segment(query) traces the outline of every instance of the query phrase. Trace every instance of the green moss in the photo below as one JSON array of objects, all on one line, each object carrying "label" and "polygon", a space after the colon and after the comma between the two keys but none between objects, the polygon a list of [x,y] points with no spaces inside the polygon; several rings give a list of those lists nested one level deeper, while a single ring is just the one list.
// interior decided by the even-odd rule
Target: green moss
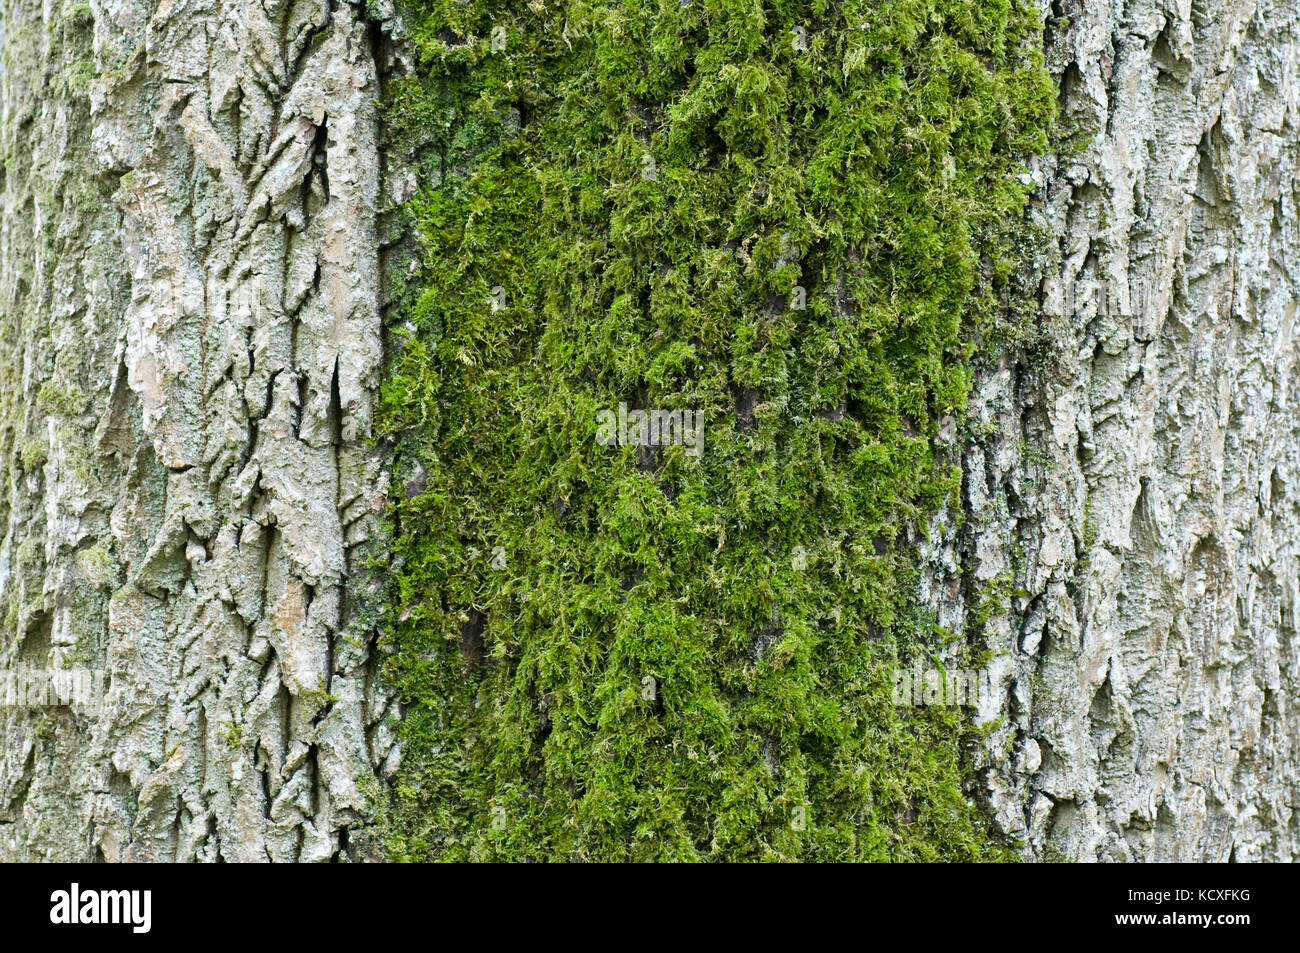
[{"label": "green moss", "polygon": [[76,29],[89,30],[93,25],[94,17],[91,5],[83,0],[75,0],[75,2],[64,2],[62,9],[62,17],[70,26]]},{"label": "green moss", "polygon": [[101,540],[78,553],[77,563],[89,585],[96,589],[107,589],[115,581],[119,564],[112,551],[111,541]]},{"label": "green moss", "polygon": [[[1015,260],[1025,245],[1023,159],[1045,145],[1054,99],[1037,50],[1041,23],[1024,0],[578,2],[552,7],[446,0],[418,7],[419,71],[395,89],[388,123],[420,167],[425,186],[407,211],[422,243],[422,261],[381,403],[383,430],[397,441],[389,673],[406,702],[403,773],[390,811],[388,845],[399,859],[971,859],[1003,857],[964,791],[963,750],[977,739],[966,718],[948,709],[896,709],[890,698],[895,663],[944,639],[915,605],[917,574],[909,532],[957,492],[961,474],[934,449],[940,419],[964,413],[976,346],[1023,339],[1025,312],[1012,307]],[[702,411],[705,449],[602,446],[596,415],[619,406]],[[801,286],[807,310],[789,307]]]},{"label": "green moss", "polygon": [[42,467],[48,458],[48,449],[44,441],[36,438],[32,438],[24,442],[20,455],[20,459],[24,470],[29,473],[34,473]]},{"label": "green moss", "polygon": [[45,411],[66,416],[75,416],[83,410],[86,398],[77,388],[66,381],[56,377],[49,377],[37,393],[36,400],[37,406]]}]

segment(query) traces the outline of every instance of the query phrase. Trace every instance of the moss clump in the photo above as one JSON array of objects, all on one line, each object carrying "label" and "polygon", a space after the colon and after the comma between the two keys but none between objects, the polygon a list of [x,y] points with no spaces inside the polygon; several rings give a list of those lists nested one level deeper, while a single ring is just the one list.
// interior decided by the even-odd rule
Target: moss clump
[{"label": "moss clump", "polygon": [[85,396],[71,384],[52,376],[45,381],[35,397],[37,407],[48,412],[68,416],[74,416],[83,410],[85,403]]},{"label": "moss clump", "polygon": [[[962,789],[963,716],[893,707],[890,676],[898,656],[926,650],[935,635],[912,608],[917,576],[908,532],[958,490],[960,474],[932,448],[941,418],[964,412],[973,341],[997,331],[1025,198],[1022,160],[1043,146],[1054,100],[1036,48],[1041,24],[1024,0],[864,0],[843,3],[712,0],[518,5],[447,0],[418,7],[419,73],[400,84],[388,116],[399,138],[420,144],[425,186],[408,211],[424,243],[418,293],[382,396],[383,427],[398,443],[390,674],[407,700],[404,770],[391,815],[390,848],[401,859],[967,859],[1002,856]],[[597,441],[597,415],[620,405],[702,412],[705,448],[606,446]]]}]

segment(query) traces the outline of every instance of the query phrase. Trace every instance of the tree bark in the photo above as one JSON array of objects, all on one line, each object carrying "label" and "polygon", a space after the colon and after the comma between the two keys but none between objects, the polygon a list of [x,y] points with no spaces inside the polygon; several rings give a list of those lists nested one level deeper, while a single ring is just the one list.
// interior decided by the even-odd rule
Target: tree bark
[{"label": "tree bark", "polygon": [[[0,144],[0,322],[0,604],[0,668],[85,666],[105,674],[103,707],[0,710],[0,859],[133,860],[325,860],[381,857],[372,829],[383,785],[397,766],[397,704],[383,687],[373,624],[382,590],[365,557],[383,551],[384,460],[371,441],[390,262],[381,243],[385,211],[410,190],[384,143],[377,100],[400,54],[390,7],[373,16],[335,0],[44,3],[0,0]],[[1300,250],[1300,16],[1292,0],[1059,0],[1047,11],[1047,60],[1062,89],[1060,147],[1036,163],[1036,217],[1051,237],[1042,267],[1041,339],[981,371],[971,404],[962,511],[943,514],[924,549],[924,599],[955,632],[982,618],[996,689],[978,717],[1003,720],[978,759],[976,795],[1031,860],[1292,860],[1300,850],[1300,649],[1295,622],[1300,574],[1300,404],[1293,394]]]},{"label": "tree bark", "polygon": [[90,718],[66,709],[7,713],[0,763],[0,856],[109,860],[321,860],[365,850],[348,837],[370,816],[376,773],[392,766],[394,712],[378,683],[362,557],[384,495],[368,439],[381,359],[377,29],[336,0],[240,4],[114,0],[87,8],[5,0],[0,21],[5,51],[2,130],[6,161],[0,291],[5,310],[3,595],[8,611],[2,652],[9,663],[60,667],[77,661],[105,672],[105,705]]},{"label": "tree bark", "polygon": [[998,825],[1036,859],[1226,861],[1293,860],[1300,851],[1300,667],[1296,623],[1300,536],[1300,404],[1295,396],[1300,180],[1298,176],[1300,28],[1296,6],[1284,0],[1206,0],[1058,5],[1049,32],[1049,64],[1061,83],[1063,145],[1037,169],[1043,197],[1036,214],[1053,236],[1042,285],[1042,341],[1019,359],[1005,359],[982,375],[969,410],[980,438],[965,451],[965,530],[945,533],[931,552],[929,598],[956,632],[993,594],[1003,607],[986,624],[997,692],[984,717],[1006,719],[983,753],[980,789]]}]

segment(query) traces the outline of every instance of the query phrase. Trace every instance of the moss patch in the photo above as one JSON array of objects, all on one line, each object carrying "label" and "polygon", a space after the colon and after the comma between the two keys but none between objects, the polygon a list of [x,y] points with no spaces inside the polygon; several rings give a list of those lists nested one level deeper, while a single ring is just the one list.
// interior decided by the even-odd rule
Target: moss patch
[{"label": "moss patch", "polygon": [[[914,528],[959,489],[959,471],[937,455],[934,438],[945,416],[964,416],[974,341],[1015,335],[1004,315],[1026,193],[1022,160],[1044,146],[1054,100],[1038,51],[1042,24],[1023,0],[863,0],[845,3],[690,0],[510,4],[448,0],[418,6],[419,72],[400,83],[388,117],[399,142],[419,148],[422,188],[408,211],[423,243],[417,288],[382,397],[382,427],[397,442],[389,672],[407,703],[404,767],[390,815],[389,847],[397,858],[650,860],[743,859],[972,859],[1002,856],[963,790],[963,746],[973,741],[965,719],[950,710],[895,708],[890,677],[898,658],[929,650],[941,635],[915,608]],[[598,441],[598,419],[626,406],[703,414],[703,453],[686,445],[610,446]]]}]

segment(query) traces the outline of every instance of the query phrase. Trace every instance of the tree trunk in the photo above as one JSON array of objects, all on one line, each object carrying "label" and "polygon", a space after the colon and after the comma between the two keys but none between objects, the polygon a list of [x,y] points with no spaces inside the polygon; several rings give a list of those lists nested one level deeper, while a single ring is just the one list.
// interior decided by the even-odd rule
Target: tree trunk
[{"label": "tree trunk", "polygon": [[377,28],[335,0],[240,4],[112,1],[92,6],[5,0],[0,26],[5,51],[2,136],[6,158],[0,288],[5,320],[3,398],[4,536],[0,574],[6,608],[3,653],[10,667],[83,665],[104,673],[105,703],[91,718],[62,707],[8,714],[0,760],[0,856],[109,860],[321,860],[364,849],[350,836],[369,816],[376,772],[394,755],[390,703],[379,688],[367,622],[363,556],[383,494],[368,439],[381,359]]},{"label": "tree trunk", "polygon": [[1025,840],[1030,857],[1109,860],[1290,861],[1300,852],[1300,667],[1296,623],[1300,531],[1300,403],[1291,389],[1298,361],[1295,322],[1298,298],[1300,27],[1296,5],[1287,0],[1197,0],[1182,4],[1066,2],[1049,23],[1049,64],[1061,87],[1064,147],[1042,164],[1043,201],[1036,211],[1053,237],[1042,290],[1043,340],[1027,354],[987,369],[969,411],[984,433],[965,453],[966,530],[947,534],[931,554],[931,596],[956,631],[992,592],[1002,605],[987,623],[998,701],[985,715],[1007,719],[984,753],[980,787],[1001,830]]},{"label": "tree trunk", "polygon": [[[326,860],[382,857],[373,828],[386,781],[398,766],[397,705],[383,686],[374,627],[383,587],[367,560],[384,552],[385,461],[371,430],[384,353],[383,315],[400,255],[389,254],[384,214],[411,189],[382,135],[381,82],[403,66],[393,10],[314,0],[254,3],[0,0],[0,198],[0,469],[1,669],[81,668],[103,675],[103,706],[11,707],[0,713],[0,859],[133,860]],[[942,513],[925,550],[923,598],[956,633],[981,618],[995,687],[978,717],[1004,719],[979,757],[973,792],[1028,859],[1292,860],[1300,849],[1300,649],[1295,622],[1300,574],[1300,404],[1288,388],[1298,363],[1294,322],[1300,293],[1300,16],[1292,0],[1060,0],[1046,11],[1048,65],[1060,85],[1062,114],[1056,152],[1037,161],[1034,215],[1052,237],[1042,264],[1041,338],[979,372],[969,410],[974,437],[964,449],[963,512]]]}]

